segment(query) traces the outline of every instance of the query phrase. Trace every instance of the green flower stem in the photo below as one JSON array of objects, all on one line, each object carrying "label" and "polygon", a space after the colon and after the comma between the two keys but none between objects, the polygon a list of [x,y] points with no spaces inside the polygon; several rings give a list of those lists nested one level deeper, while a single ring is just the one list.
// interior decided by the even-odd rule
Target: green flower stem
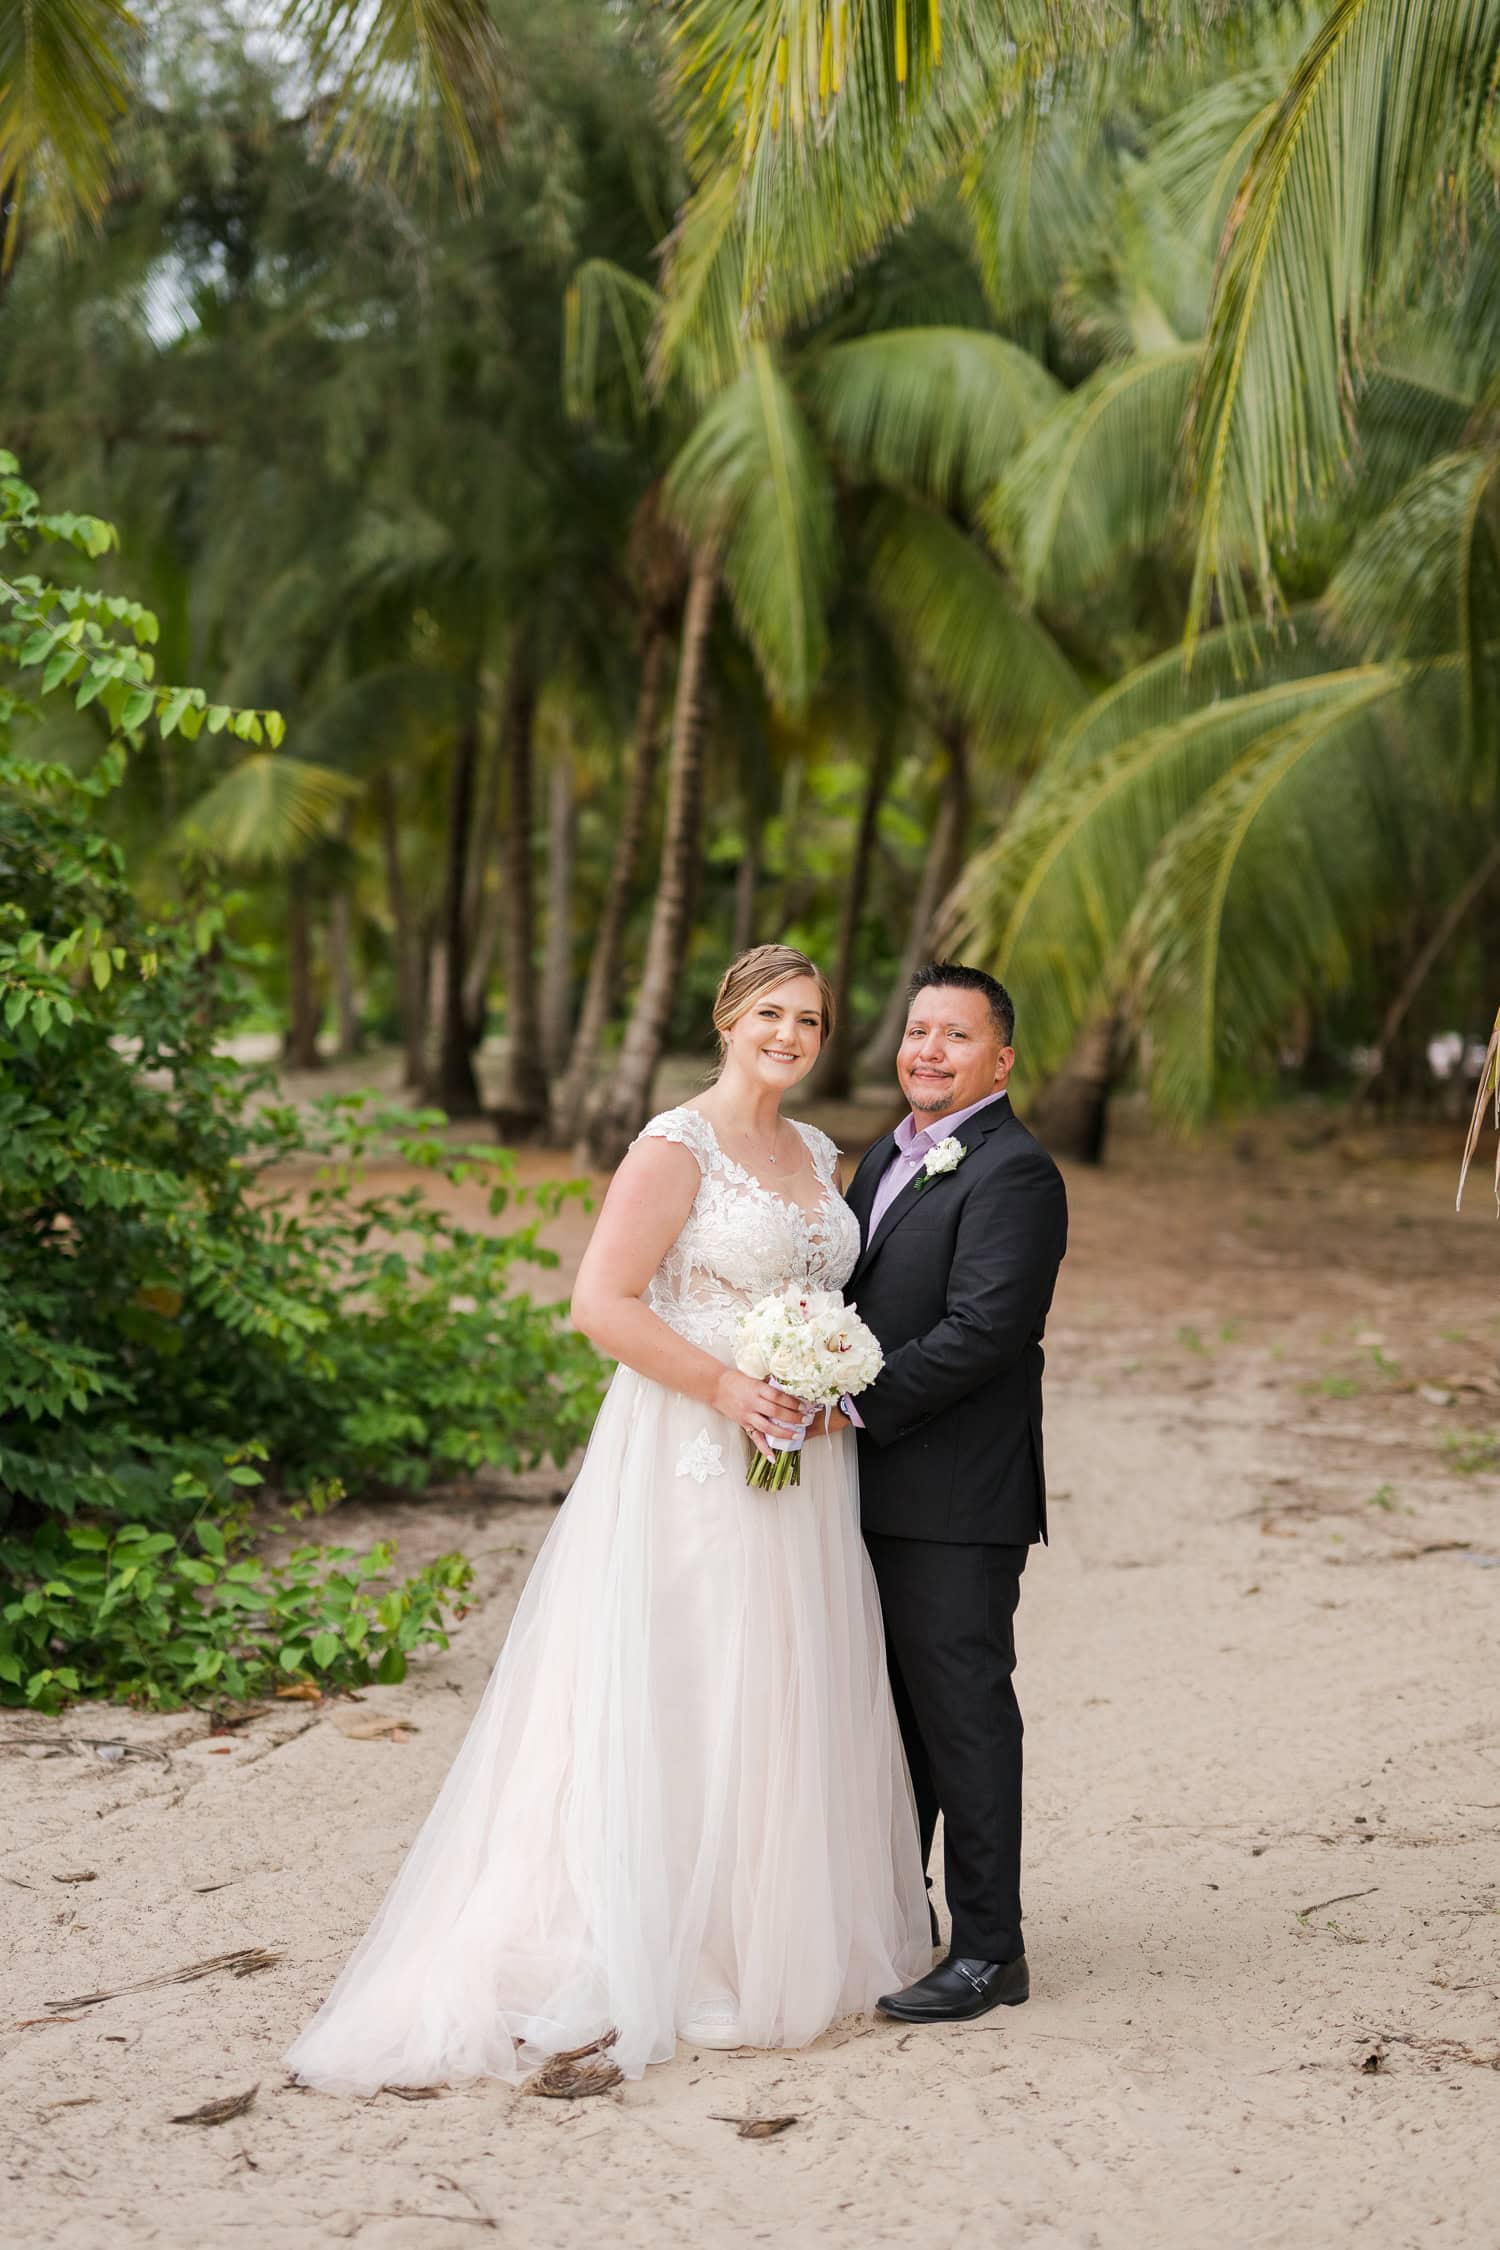
[{"label": "green flower stem", "polygon": [[770,1460],[756,1448],[752,1447],[745,1481],[750,1488],[765,1491],[779,1491],[791,1486],[799,1486],[801,1481],[801,1449],[779,1451]]}]

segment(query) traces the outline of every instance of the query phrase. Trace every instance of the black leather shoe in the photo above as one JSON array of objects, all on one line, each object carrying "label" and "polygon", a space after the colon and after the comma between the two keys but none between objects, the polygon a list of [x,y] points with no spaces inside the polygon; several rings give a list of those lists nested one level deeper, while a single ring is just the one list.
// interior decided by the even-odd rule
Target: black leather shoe
[{"label": "black leather shoe", "polygon": [[952,1956],[904,1991],[881,1997],[876,2004],[879,2014],[902,2023],[921,2024],[971,2020],[999,2006],[1017,2006],[1029,1999],[1029,1973],[1024,1955],[1009,1963],[1000,1964]]}]

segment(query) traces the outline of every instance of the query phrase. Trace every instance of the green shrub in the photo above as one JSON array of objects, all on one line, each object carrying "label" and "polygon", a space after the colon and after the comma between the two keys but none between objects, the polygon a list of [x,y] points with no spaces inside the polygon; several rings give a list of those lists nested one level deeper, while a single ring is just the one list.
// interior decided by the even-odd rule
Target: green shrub
[{"label": "green shrub", "polygon": [[137,1524],[115,1527],[50,1521],[27,1542],[0,1540],[0,1577],[8,1596],[0,1610],[0,1692],[6,1700],[53,1712],[74,1695],[109,1697],[166,1708],[213,1696],[244,1700],[302,1678],[327,1689],[401,1680],[412,1648],[448,1645],[441,1612],[468,1588],[473,1573],[460,1555],[446,1555],[400,1585],[388,1583],[394,1548],[386,1542],[357,1557],[350,1547],[303,1546],[277,1566],[243,1553],[211,1521],[201,1520],[182,1538]]},{"label": "green shrub", "polygon": [[[83,774],[25,757],[13,737],[35,708],[0,679],[0,1589],[12,1633],[0,1697],[37,1692],[181,1692],[189,1676],[174,1657],[155,1675],[144,1651],[190,1640],[189,1611],[246,1606],[201,1540],[261,1476],[292,1496],[326,1482],[418,1488],[434,1477],[566,1458],[586,1434],[599,1394],[600,1362],[556,1308],[509,1290],[516,1263],[554,1264],[535,1231],[574,1188],[536,1190],[523,1224],[494,1236],[458,1224],[415,1191],[360,1199],[361,1165],[373,1152],[483,1190],[492,1219],[522,1201],[505,1151],[443,1145],[438,1113],[383,1112],[353,1098],[323,1102],[306,1118],[270,1099],[271,1082],[220,1051],[243,997],[222,903],[203,880],[181,910],[153,918],[135,897],[101,816],[142,724],[280,739],[277,715],[226,711],[154,683],[149,652],[156,625],[138,606],[0,574],[0,663],[102,713],[101,757]],[[0,454],[0,548],[51,536],[95,555],[111,537],[93,518],[48,518]],[[151,1603],[137,1615],[137,1657],[124,1661],[123,1597],[105,1604],[89,1562],[131,1532],[152,1541]],[[268,1170],[299,1160],[308,1173],[304,1190],[271,1185]],[[219,1640],[225,1678],[252,1678],[252,1660]],[[282,1610],[290,1588],[267,1579],[268,1618]],[[195,1522],[196,1555],[174,1535]]]}]

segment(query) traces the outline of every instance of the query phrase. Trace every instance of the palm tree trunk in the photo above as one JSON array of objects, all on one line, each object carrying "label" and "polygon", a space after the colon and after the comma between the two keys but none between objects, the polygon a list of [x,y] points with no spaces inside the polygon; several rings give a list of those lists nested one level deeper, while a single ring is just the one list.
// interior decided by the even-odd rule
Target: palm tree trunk
[{"label": "palm tree trunk", "polygon": [[1350,1121],[1355,1120],[1383,1070],[1397,1034],[1426,979],[1449,942],[1500,867],[1500,842],[1498,838],[1443,914],[1413,962],[1387,1012],[1367,1064],[1354,1088],[1349,1105]]},{"label": "palm tree trunk", "polygon": [[736,958],[754,945],[761,855],[761,834],[759,816],[747,813],[745,851],[736,873],[731,948],[732,957]]},{"label": "palm tree trunk", "polygon": [[464,1013],[467,1037],[471,1053],[478,1051],[486,1034],[490,983],[506,916],[506,903],[503,885],[498,883],[478,894],[475,918],[468,926]]},{"label": "palm tree trunk", "polygon": [[377,775],[376,790],[385,868],[387,905],[391,920],[397,1008],[405,1056],[405,1084],[411,1088],[421,1086],[425,1073],[421,966],[416,933],[412,930],[400,853],[399,820],[393,776],[388,769]]},{"label": "palm tree trunk", "polygon": [[836,1006],[835,1027],[808,1082],[808,1097],[823,1100],[846,1100],[852,1089],[854,1065],[854,1033],[852,1003],[860,932],[878,832],[879,816],[891,769],[891,743],[883,732],[875,744],[867,770],[853,854],[843,887],[834,978]]},{"label": "palm tree trunk", "polygon": [[316,983],[313,921],[305,869],[293,870],[288,889],[288,942],[289,1018],[282,1056],[288,1067],[309,1070],[322,1066],[317,1041],[322,1012]]},{"label": "palm tree trunk", "polygon": [[861,1077],[889,1079],[906,1021],[908,984],[915,971],[931,957],[940,932],[944,904],[963,867],[968,831],[969,797],[966,745],[961,730],[955,725],[944,732],[948,753],[943,792],[918,888],[898,973],[887,1005],[859,1057],[858,1072]]},{"label": "palm tree trunk", "polygon": [[472,840],[475,780],[479,751],[479,694],[476,674],[469,703],[455,741],[450,796],[448,856],[444,897],[440,1039],[436,1068],[428,1088],[430,1098],[452,1116],[477,1116],[483,1108],[473,1065],[464,1008],[467,937],[465,915],[467,874]]},{"label": "palm tree trunk", "polygon": [[350,884],[346,881],[335,891],[330,907],[328,933],[328,953],[337,1027],[335,1053],[340,1058],[347,1059],[359,1053],[362,1045],[362,1030],[354,970],[355,925]]},{"label": "palm tree trunk", "polygon": [[527,655],[518,643],[509,666],[501,725],[501,760],[507,795],[506,822],[502,840],[502,942],[506,1007],[506,1074],[498,1122],[503,1137],[526,1136],[547,1116],[547,1079],[543,1065],[534,947],[534,891],[532,875],[533,777],[536,687]]},{"label": "palm tree trunk", "polygon": [[554,753],[549,778],[549,821],[546,934],[541,1003],[541,1041],[544,1066],[549,1083],[556,1081],[567,1065],[572,1027],[573,941],[573,902],[577,833],[574,761],[570,744],[563,739]]},{"label": "palm tree trunk", "polygon": [[683,626],[669,765],[668,797],[661,877],[654,906],[642,981],[614,1077],[586,1118],[585,1139],[587,1157],[601,1168],[613,1168],[648,1116],[653,1082],[666,1042],[686,947],[699,855],[706,671],[709,631],[718,580],[717,552],[705,543],[693,555]]},{"label": "palm tree trunk", "polygon": [[603,904],[593,939],[589,972],[566,1071],[554,1094],[552,1129],[557,1141],[568,1146],[577,1139],[596,1076],[601,1042],[618,995],[624,951],[624,941],[655,790],[660,754],[660,731],[669,648],[667,630],[659,628],[650,632],[643,651],[632,756],[616,845]]},{"label": "palm tree trunk", "polygon": [[1064,1069],[1049,1083],[1034,1112],[1037,1131],[1052,1154],[1092,1165],[1103,1163],[1107,1135],[1109,1099],[1119,1080],[1122,1058],[1121,1017],[1118,1009],[1110,1009],[1085,1027]]},{"label": "palm tree trunk", "polygon": [[473,854],[466,891],[467,960],[465,974],[465,1017],[471,1052],[478,1050],[485,1035],[490,982],[505,916],[504,880],[491,883],[487,879],[503,840],[504,779],[503,774],[504,743],[497,740],[491,754],[484,758],[480,798],[482,808],[475,822],[477,845]]}]

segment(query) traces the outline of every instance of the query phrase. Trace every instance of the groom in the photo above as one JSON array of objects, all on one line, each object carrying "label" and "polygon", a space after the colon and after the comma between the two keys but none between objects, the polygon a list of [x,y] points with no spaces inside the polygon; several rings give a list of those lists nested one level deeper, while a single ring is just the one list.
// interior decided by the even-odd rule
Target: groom
[{"label": "groom", "polygon": [[1058,1167],[1013,1113],[1005,1088],[1014,1061],[1012,1004],[1001,984],[979,969],[940,961],[913,977],[896,1071],[911,1114],[866,1154],[847,1193],[864,1245],[846,1289],[885,1349],[882,1375],[841,1412],[858,1430],[862,1520],[882,1603],[893,1693],[913,1782],[925,1866],[939,1813],[944,1819],[944,1881],[953,1928],[948,1958],[908,1990],[880,1999],[880,2013],[913,2024],[965,2019],[1029,1997],[1020,1905],[1022,1722],[1013,1687],[1014,1616],[1029,1545],[1046,1535],[1041,1426],[1044,1323],[1067,1238],[1066,1196]]}]

